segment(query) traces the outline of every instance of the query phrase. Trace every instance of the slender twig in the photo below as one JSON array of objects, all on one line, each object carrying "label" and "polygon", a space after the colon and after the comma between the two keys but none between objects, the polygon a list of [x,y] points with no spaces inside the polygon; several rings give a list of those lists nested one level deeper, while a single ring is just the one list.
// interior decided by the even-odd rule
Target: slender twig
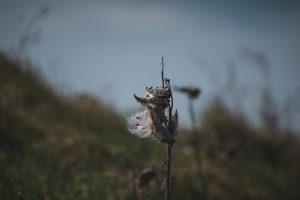
[{"label": "slender twig", "polygon": [[[170,179],[171,168],[172,154],[173,143],[168,143],[168,147],[167,160],[167,190],[166,199],[169,200],[172,198],[172,191]],[[169,120],[168,129],[170,132],[172,131],[171,124],[172,113],[173,105],[173,101],[172,92],[171,94],[171,102],[169,104]],[[167,86],[171,88],[170,85],[169,80],[166,81]],[[175,134],[174,133],[170,133],[173,134]]]},{"label": "slender twig", "polygon": [[[172,196],[172,190],[170,177],[171,173],[171,167],[172,155],[173,143],[168,143],[167,156],[166,164],[167,164],[166,183],[166,200],[171,200]],[[171,122],[173,105],[173,100],[172,91],[171,93],[171,97],[170,102],[168,108],[168,116],[169,122],[167,127],[171,134],[173,135],[175,133],[172,133],[172,126]],[[171,89],[170,82],[170,80],[164,78],[164,60],[162,56],[162,68],[161,75],[163,86],[164,88],[166,83],[166,87]]]},{"label": "slender twig", "polygon": [[193,132],[196,132],[197,126],[195,111],[194,107],[193,100],[192,98],[188,98],[189,100],[189,112],[192,125],[192,128]]},{"label": "slender twig", "polygon": [[161,63],[162,67],[161,74],[162,82],[162,86],[164,89],[164,59],[162,56],[162,62]]},{"label": "slender twig", "polygon": [[166,191],[167,189],[166,194],[166,199],[169,200],[171,199],[171,192],[172,194],[171,187],[170,177],[171,169],[172,153],[173,143],[168,143],[168,147],[167,162],[167,182]]}]

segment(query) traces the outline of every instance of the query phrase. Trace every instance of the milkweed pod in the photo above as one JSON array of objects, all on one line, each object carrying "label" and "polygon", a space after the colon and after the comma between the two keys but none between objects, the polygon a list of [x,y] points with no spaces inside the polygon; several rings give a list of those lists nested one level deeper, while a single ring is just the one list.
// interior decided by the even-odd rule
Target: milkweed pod
[{"label": "milkweed pod", "polygon": [[146,86],[146,97],[150,99],[164,98],[169,99],[171,96],[171,90],[169,88],[157,87],[153,89],[152,87],[148,88]]}]

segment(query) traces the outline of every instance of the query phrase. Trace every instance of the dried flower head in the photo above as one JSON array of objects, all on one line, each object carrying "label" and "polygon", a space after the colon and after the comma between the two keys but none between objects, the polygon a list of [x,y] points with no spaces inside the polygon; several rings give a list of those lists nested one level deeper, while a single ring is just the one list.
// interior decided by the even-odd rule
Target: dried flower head
[{"label": "dried flower head", "polygon": [[179,92],[185,93],[190,99],[194,99],[198,98],[201,93],[201,89],[200,88],[192,87],[176,87],[175,90],[177,90]]},{"label": "dried flower head", "polygon": [[135,99],[139,102],[139,111],[133,116],[128,120],[128,130],[133,134],[141,138],[150,138],[156,141],[171,143],[175,142],[174,138],[178,125],[178,115],[177,110],[172,116],[166,117],[165,113],[165,109],[169,106],[169,112],[172,111],[172,93],[170,85],[168,80],[166,80],[166,87],[155,87],[157,88],[149,87],[151,88],[146,87],[146,94],[145,98],[138,97],[134,95]]}]

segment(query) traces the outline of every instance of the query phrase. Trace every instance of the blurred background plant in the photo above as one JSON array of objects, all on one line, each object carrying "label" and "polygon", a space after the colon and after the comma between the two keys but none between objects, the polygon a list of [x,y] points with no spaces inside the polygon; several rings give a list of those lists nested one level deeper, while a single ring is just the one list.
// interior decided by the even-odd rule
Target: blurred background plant
[{"label": "blurred background plant", "polygon": [[176,87],[175,90],[182,93],[186,95],[188,99],[188,108],[190,117],[191,125],[191,130],[190,130],[192,135],[190,138],[189,144],[191,145],[193,151],[195,162],[196,160],[198,172],[196,172],[196,174],[198,178],[201,183],[201,187],[199,187],[199,191],[201,191],[200,199],[208,199],[207,181],[206,180],[204,168],[205,163],[204,163],[206,159],[203,157],[205,156],[204,152],[204,148],[205,144],[203,143],[202,136],[199,131],[198,121],[196,117],[196,111],[194,107],[194,102],[201,94],[201,89],[196,87],[190,87]]}]

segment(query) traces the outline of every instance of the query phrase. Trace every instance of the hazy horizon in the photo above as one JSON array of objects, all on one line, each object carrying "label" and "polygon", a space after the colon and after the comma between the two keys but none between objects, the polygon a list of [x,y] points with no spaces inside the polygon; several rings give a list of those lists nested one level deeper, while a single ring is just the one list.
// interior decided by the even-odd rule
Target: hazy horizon
[{"label": "hazy horizon", "polygon": [[[238,106],[234,95],[240,95],[242,110],[255,122],[259,113],[261,93],[266,84],[270,86],[278,107],[278,111],[283,113],[290,98],[299,99],[300,82],[298,77],[300,73],[300,45],[300,4],[296,1],[230,1],[226,3],[222,1],[160,1],[143,2],[139,1],[84,1],[76,0],[54,1],[39,1],[35,0],[21,1],[5,1],[1,0],[0,26],[1,30],[0,48],[3,52],[18,48],[20,38],[26,33],[35,34],[41,37],[37,44],[25,49],[25,53],[40,67],[42,72],[57,89],[66,92],[87,92],[97,96],[118,109],[121,113],[127,113],[137,106],[132,94],[143,96],[145,87],[160,85],[161,56],[165,58],[165,76],[170,78],[173,86],[193,86],[202,88],[203,94],[195,103],[198,112],[202,112],[217,94],[233,107]],[[175,106],[179,111],[182,125],[189,125],[186,97],[175,92]],[[300,126],[295,122],[300,119],[299,106],[295,101],[291,107],[294,120],[290,125],[295,129],[300,130]],[[44,18],[32,21],[34,15],[42,7],[49,9]],[[230,94],[232,86],[236,94]],[[283,117],[283,126],[287,125]]]}]

